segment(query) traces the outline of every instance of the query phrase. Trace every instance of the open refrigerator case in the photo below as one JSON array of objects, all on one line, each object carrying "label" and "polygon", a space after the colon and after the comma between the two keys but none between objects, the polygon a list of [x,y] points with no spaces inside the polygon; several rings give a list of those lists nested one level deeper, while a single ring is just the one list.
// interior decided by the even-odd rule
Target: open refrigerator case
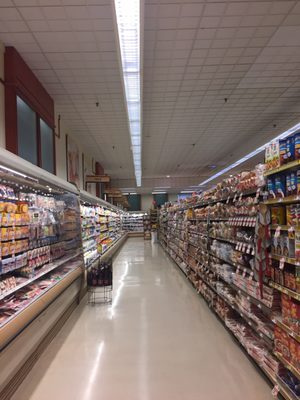
[{"label": "open refrigerator case", "polygon": [[111,257],[124,241],[126,234],[122,229],[121,222],[121,215],[123,211],[115,206],[88,193],[81,190],[80,195],[81,203],[80,207],[81,213],[81,230],[85,267],[88,268],[97,261],[102,261],[109,256]]},{"label": "open refrigerator case", "polygon": [[[270,217],[264,200],[265,193],[264,166],[260,165],[255,170],[242,173],[224,180],[214,188],[175,204],[168,203],[161,208],[159,216],[159,239],[162,246],[186,276],[201,296],[205,299],[212,310],[249,356],[251,360],[265,375],[272,384],[274,397],[281,395],[285,399],[299,399],[299,363],[300,357],[299,344],[300,308],[295,305],[298,296],[296,272],[292,280],[290,266],[285,266],[287,287],[282,287],[271,280],[280,278],[280,267],[274,273],[274,263],[270,264],[271,257],[283,264],[296,263],[295,256],[291,255],[280,256],[270,254]],[[292,248],[294,246],[286,239],[282,239],[282,247]],[[281,298],[279,290],[290,295],[290,307],[286,298]],[[288,238],[286,225],[281,225],[282,230]],[[277,226],[272,225],[271,229],[278,232]],[[277,217],[284,212],[277,210]],[[280,316],[282,308],[285,318]],[[285,332],[281,326],[285,323]],[[278,328],[279,324],[281,328],[280,334]],[[294,303],[291,299],[294,295]]]},{"label": "open refrigerator case", "polygon": [[[0,153],[0,344],[0,356],[2,368],[0,374],[0,398],[7,384],[40,342],[71,305],[78,302],[82,286],[83,262],[81,239],[79,198],[75,187],[15,156],[1,148]],[[41,325],[45,312],[49,313],[46,321]]]}]

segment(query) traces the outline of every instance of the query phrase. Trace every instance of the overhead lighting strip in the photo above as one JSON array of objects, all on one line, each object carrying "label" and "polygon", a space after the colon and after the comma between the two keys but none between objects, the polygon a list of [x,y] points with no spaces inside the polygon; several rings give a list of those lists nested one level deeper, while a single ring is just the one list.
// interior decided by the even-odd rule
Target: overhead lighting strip
[{"label": "overhead lighting strip", "polygon": [[206,180],[200,183],[199,186],[203,186],[215,179],[231,170],[236,167],[252,158],[258,154],[264,151],[269,144],[273,142],[278,140],[283,139],[295,133],[300,130],[300,123],[299,123],[294,126],[288,130],[284,132],[265,144],[259,147],[255,150],[251,152],[239,160],[223,169],[212,176]]},{"label": "overhead lighting strip", "polygon": [[131,146],[133,157],[136,181],[137,186],[140,187],[142,174],[141,161],[141,108],[141,82],[140,59],[140,0],[115,0],[115,7],[121,56],[123,77],[124,83],[131,140]]}]

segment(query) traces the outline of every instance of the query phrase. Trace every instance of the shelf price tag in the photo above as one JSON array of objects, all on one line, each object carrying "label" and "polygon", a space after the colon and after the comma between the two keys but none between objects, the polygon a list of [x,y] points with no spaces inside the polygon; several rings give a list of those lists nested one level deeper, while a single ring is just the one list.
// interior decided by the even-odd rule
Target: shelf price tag
[{"label": "shelf price tag", "polygon": [[258,199],[260,195],[260,188],[258,188],[256,192],[255,201],[256,204],[258,201]]},{"label": "shelf price tag", "polygon": [[279,265],[280,270],[283,270],[285,265],[285,258],[283,257],[281,257]]},{"label": "shelf price tag", "polygon": [[278,238],[280,236],[281,228],[282,227],[278,226],[275,231],[274,237]]},{"label": "shelf price tag", "polygon": [[278,396],[280,389],[279,385],[276,384],[273,389],[271,393],[272,393],[272,395],[275,399],[279,397]]}]

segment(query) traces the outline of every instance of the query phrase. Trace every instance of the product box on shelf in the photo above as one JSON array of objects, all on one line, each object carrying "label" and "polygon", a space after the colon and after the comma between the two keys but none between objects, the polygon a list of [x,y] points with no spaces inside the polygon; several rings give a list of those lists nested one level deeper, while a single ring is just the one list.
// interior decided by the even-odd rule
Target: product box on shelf
[{"label": "product box on shelf", "polygon": [[[266,168],[267,170],[271,170],[279,167],[280,165],[280,152],[279,143],[278,141],[270,143],[266,148],[265,153],[265,160]],[[285,153],[285,149],[284,151],[283,155]]]}]

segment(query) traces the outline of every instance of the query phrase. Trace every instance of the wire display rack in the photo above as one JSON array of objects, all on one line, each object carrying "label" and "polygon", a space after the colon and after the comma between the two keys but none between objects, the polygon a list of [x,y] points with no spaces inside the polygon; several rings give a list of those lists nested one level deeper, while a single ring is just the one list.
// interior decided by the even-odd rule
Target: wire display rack
[{"label": "wire display rack", "polygon": [[112,301],[113,279],[112,260],[104,262],[100,262],[88,270],[87,275],[88,302],[89,304],[104,303],[111,303]]}]

